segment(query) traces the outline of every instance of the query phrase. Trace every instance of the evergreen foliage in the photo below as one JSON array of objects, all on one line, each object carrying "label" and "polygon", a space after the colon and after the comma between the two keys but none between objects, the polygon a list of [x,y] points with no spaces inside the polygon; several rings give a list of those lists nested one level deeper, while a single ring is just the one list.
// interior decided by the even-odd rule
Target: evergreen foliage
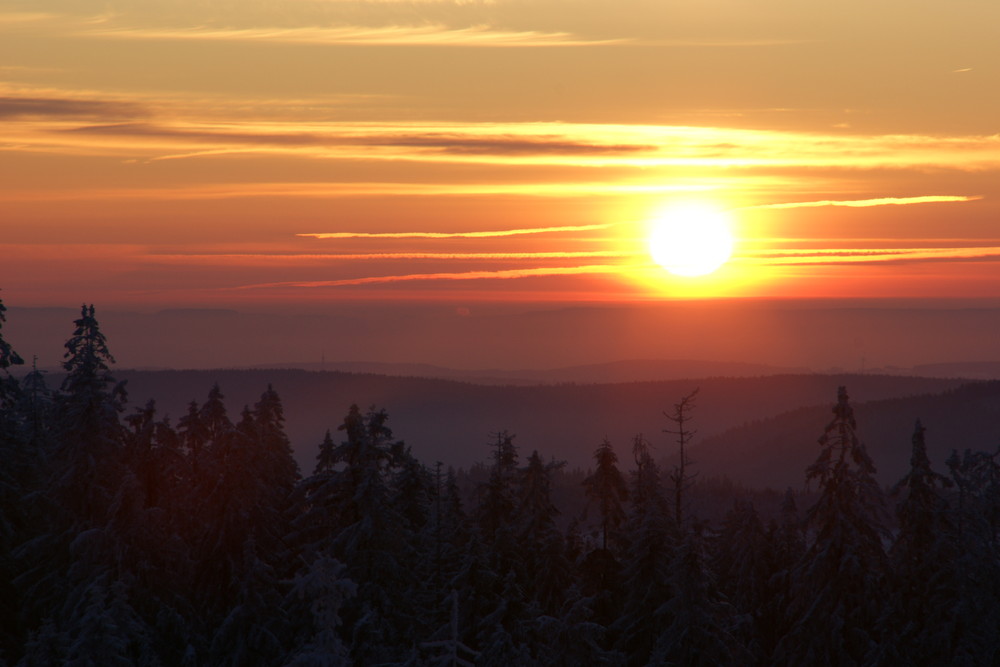
[{"label": "evergreen foliage", "polygon": [[863,663],[868,655],[877,648],[879,640],[876,623],[884,611],[882,598],[878,594],[885,584],[887,565],[883,544],[889,533],[884,525],[883,495],[874,478],[875,467],[856,433],[856,424],[845,387],[839,387],[833,418],[819,439],[821,450],[816,462],[807,469],[807,480],[818,480],[820,496],[807,515],[807,524],[813,534],[812,543],[794,570],[789,611],[795,622],[778,646],[778,659],[786,664],[839,665]]},{"label": "evergreen foliage", "polygon": [[[607,439],[596,449],[594,471],[571,473],[534,450],[521,464],[512,434],[501,430],[492,438],[489,465],[471,473],[423,465],[390,430],[386,410],[350,407],[337,428],[319,438],[315,469],[302,480],[285,429],[281,398],[270,386],[232,422],[220,386],[211,386],[204,404],[192,400],[175,425],[150,400],[124,415],[126,395],[110,371],[114,361],[91,306],[84,306],[65,350],[66,379],[53,392],[37,368],[18,380],[5,371],[19,359],[1,339],[0,468],[0,665],[290,665],[305,667],[352,665],[990,665],[1000,660],[1000,465],[997,452],[956,451],[944,476],[931,467],[920,421],[911,436],[911,468],[888,494],[896,509],[892,532],[873,463],[859,437],[846,390],[842,388],[805,479],[817,487],[803,521],[796,505],[803,496],[789,489],[779,513],[759,512],[750,490],[730,491],[731,510],[717,526],[696,517],[685,499],[693,476],[677,468],[665,475],[644,437],[634,438],[631,469],[623,472]],[[571,481],[589,517],[568,510],[559,494]]]}]

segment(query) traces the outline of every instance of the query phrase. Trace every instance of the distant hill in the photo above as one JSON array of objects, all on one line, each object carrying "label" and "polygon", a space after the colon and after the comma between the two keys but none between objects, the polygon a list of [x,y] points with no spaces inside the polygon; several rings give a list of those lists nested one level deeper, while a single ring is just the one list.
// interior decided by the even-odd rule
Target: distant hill
[{"label": "distant hill", "polygon": [[715,377],[753,377],[797,373],[808,373],[809,369],[773,366],[761,364],[699,360],[648,360],[630,360],[546,369],[528,369],[510,370],[494,369],[464,370],[426,364],[415,364],[368,362],[308,362],[259,365],[254,368],[293,368],[316,371],[338,371],[352,373],[366,373],[402,377],[417,377],[458,380],[483,384],[502,384],[515,385],[569,383],[611,383]]},{"label": "distant hill", "polygon": [[[908,469],[915,422],[919,418],[924,426],[928,453],[935,470],[946,473],[946,461],[953,449],[961,452],[966,449],[995,451],[1000,443],[1000,381],[967,384],[938,393],[877,400],[857,400],[869,397],[858,384],[847,383],[857,423],[858,433],[878,469],[878,477],[884,484],[894,484]],[[704,439],[692,449],[692,457],[704,474],[729,476],[755,486],[769,486],[780,489],[790,485],[797,488],[804,482],[804,471],[815,459],[819,451],[817,440],[830,420],[834,401],[832,397],[825,405],[799,408],[731,429]]]},{"label": "distant hill", "polygon": [[[126,381],[133,407],[154,397],[160,414],[169,414],[175,424],[192,399],[203,403],[213,383],[219,383],[234,421],[244,405],[252,405],[270,383],[285,403],[286,428],[304,472],[311,472],[318,446],[328,428],[335,433],[352,403],[387,409],[394,434],[408,443],[421,461],[466,467],[488,459],[491,434],[505,428],[514,434],[525,459],[535,448],[544,456],[568,461],[571,467],[589,467],[593,451],[605,436],[615,445],[624,467],[630,467],[631,438],[642,432],[662,457],[670,455],[675,445],[663,431],[669,424],[663,414],[681,397],[700,386],[692,427],[698,431],[695,441],[697,463],[705,473],[724,472],[748,483],[800,484],[804,467],[797,462],[800,449],[808,462],[814,454],[814,443],[826,422],[839,385],[847,385],[859,409],[862,433],[869,434],[866,403],[892,398],[929,396],[960,388],[962,380],[862,375],[833,376],[813,374],[598,384],[569,384],[524,386],[482,385],[450,380],[281,369],[261,370],[117,371],[115,376]],[[767,450],[768,431],[755,432],[761,447],[735,447],[736,440],[711,440],[737,427],[761,422],[787,429],[787,450]],[[910,413],[891,434],[906,446],[916,413]],[[772,419],[801,407],[801,427],[798,431]],[[929,440],[945,428],[929,418]],[[786,468],[799,471],[784,477],[771,471]]]}]

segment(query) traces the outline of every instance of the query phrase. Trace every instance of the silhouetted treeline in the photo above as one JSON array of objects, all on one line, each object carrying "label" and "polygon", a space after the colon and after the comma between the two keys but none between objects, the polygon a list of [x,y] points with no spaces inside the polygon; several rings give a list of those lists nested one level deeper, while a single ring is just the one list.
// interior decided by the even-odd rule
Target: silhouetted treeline
[{"label": "silhouetted treeline", "polygon": [[111,373],[113,358],[91,307],[84,307],[65,348],[65,379],[53,389],[36,368],[17,381],[6,369],[24,362],[0,335],[0,664],[21,665],[812,665],[989,665],[1000,659],[1000,464],[996,452],[955,451],[944,474],[930,467],[921,423],[913,429],[911,470],[888,491],[875,481],[875,466],[861,442],[846,388],[839,388],[829,424],[817,424],[818,458],[805,472],[810,502],[789,490],[779,513],[762,517],[749,495],[735,488],[727,516],[712,524],[697,515],[696,465],[665,470],[641,435],[620,449],[596,436],[593,466],[578,483],[582,515],[562,516],[555,500],[561,464],[521,450],[510,432],[495,433],[474,494],[463,493],[457,472],[418,461],[390,429],[386,411],[352,406],[318,437],[315,468],[303,478],[292,456],[279,395],[269,386],[235,418],[227,412],[221,387],[212,386],[174,422],[159,414],[152,401],[126,414],[126,389]]}]

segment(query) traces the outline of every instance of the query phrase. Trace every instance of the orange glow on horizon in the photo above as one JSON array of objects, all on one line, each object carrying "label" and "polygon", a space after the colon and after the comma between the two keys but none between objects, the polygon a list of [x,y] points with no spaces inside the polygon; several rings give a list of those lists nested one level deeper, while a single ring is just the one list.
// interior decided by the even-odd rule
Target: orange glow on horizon
[{"label": "orange glow on horizon", "polygon": [[[731,2],[723,24],[715,7],[639,3],[620,13],[591,0],[571,11],[559,3],[476,3],[436,0],[417,18],[407,2],[255,4],[238,8],[184,2],[183,11],[135,2],[109,13],[100,2],[43,3],[29,12],[0,9],[0,115],[5,130],[0,152],[0,290],[9,305],[76,303],[173,305],[269,302],[279,291],[288,302],[447,298],[597,300],[854,295],[1000,295],[1000,139],[996,71],[1000,45],[989,30],[1000,16],[989,2],[947,8],[894,1],[862,16],[847,7],[792,11],[786,0],[752,8]],[[733,257],[706,276],[667,273],[650,258],[648,222],[658,209],[683,200],[711,202],[733,219]],[[705,273],[665,255],[663,242],[655,255],[677,273]],[[837,59],[816,44],[844,44]],[[942,35],[929,52],[927,30]]]}]

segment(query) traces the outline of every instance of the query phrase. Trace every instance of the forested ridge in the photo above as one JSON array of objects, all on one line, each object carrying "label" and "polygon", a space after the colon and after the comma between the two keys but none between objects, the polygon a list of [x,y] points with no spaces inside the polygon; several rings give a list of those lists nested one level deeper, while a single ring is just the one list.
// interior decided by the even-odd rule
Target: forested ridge
[{"label": "forested ridge", "polygon": [[[317,434],[315,468],[300,473],[285,431],[281,397],[269,386],[237,416],[228,414],[221,386],[211,386],[175,421],[160,415],[153,401],[127,413],[126,388],[111,372],[114,359],[91,306],[84,306],[66,345],[63,381],[55,389],[36,368],[18,380],[8,370],[25,361],[0,337],[0,664],[33,665],[990,665],[1000,658],[1000,462],[995,451],[955,451],[942,472],[930,466],[924,428],[914,423],[910,470],[889,489],[878,483],[845,387],[831,387],[832,416],[816,425],[816,459],[803,473],[812,491],[807,497],[789,490],[779,513],[763,516],[748,493],[735,492],[723,521],[706,521],[692,501],[697,472],[681,452],[676,465],[663,465],[641,433],[625,444],[595,438],[593,464],[578,488],[585,514],[562,516],[552,497],[561,466],[542,451],[522,452],[513,433],[493,433],[484,477],[471,494],[462,492],[458,472],[419,461],[390,428],[386,410],[344,405],[329,431]],[[696,393],[664,406],[664,426],[683,447],[697,426]]]}]

